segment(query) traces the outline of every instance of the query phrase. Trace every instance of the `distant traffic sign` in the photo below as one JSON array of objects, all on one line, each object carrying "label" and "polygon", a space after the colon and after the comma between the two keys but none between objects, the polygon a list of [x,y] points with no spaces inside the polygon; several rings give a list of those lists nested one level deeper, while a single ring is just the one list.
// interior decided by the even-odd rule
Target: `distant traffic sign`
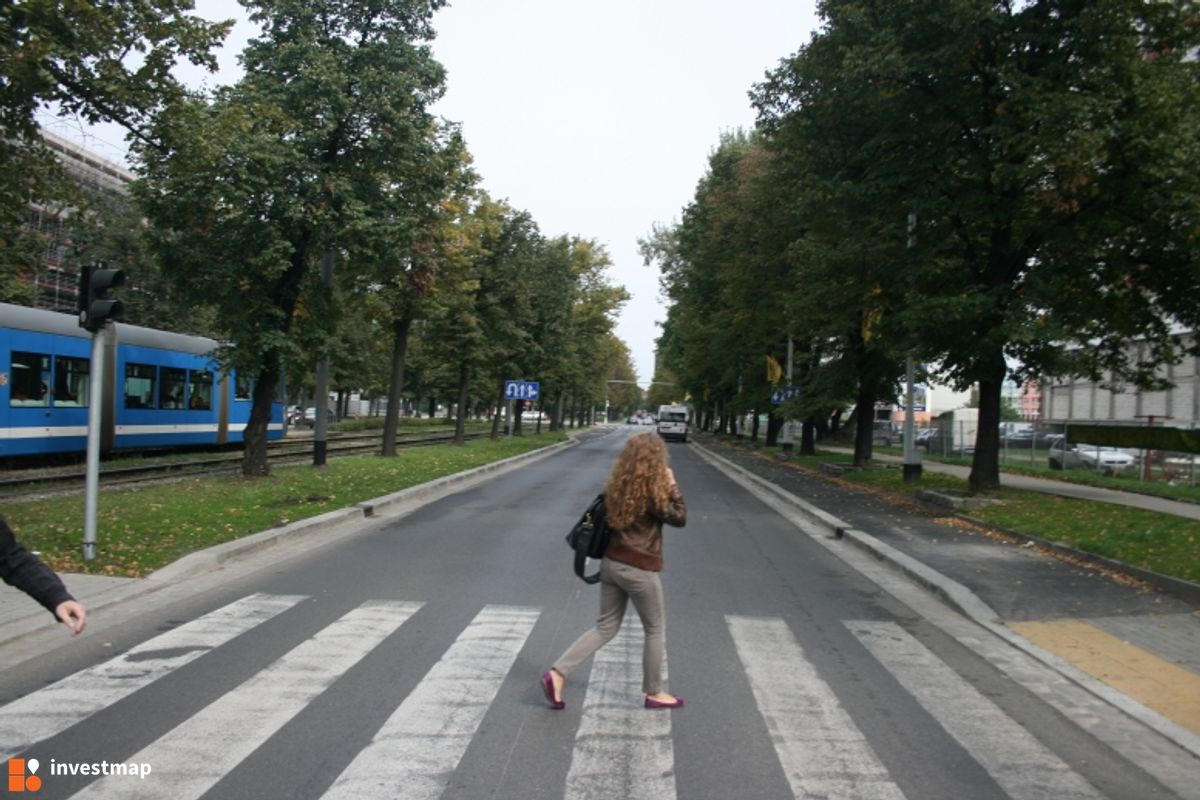
[{"label": "distant traffic sign", "polygon": [[771,402],[777,405],[800,397],[801,393],[801,386],[776,386],[772,388]]},{"label": "distant traffic sign", "polygon": [[506,380],[504,394],[506,400],[535,400],[539,398],[540,386],[539,382],[512,380]]}]

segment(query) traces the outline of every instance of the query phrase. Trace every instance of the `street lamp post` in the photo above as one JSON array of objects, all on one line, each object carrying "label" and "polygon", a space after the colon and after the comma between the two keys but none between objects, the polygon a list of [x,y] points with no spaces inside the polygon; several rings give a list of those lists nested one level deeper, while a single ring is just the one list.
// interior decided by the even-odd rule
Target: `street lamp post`
[{"label": "street lamp post", "polygon": [[[903,432],[903,478],[906,483],[915,483],[920,481],[922,470],[921,455],[915,444],[914,371],[914,360],[910,349],[906,359],[905,417]],[[908,214],[908,234],[907,247],[911,249],[914,245],[915,236],[916,216],[914,212]]]}]

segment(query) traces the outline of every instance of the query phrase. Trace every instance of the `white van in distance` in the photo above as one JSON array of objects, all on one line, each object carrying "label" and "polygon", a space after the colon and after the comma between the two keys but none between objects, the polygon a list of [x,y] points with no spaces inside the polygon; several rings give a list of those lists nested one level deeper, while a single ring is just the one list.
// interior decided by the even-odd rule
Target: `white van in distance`
[{"label": "white van in distance", "polygon": [[661,405],[658,412],[657,432],[664,440],[677,439],[686,443],[688,434],[688,407],[680,405]]}]

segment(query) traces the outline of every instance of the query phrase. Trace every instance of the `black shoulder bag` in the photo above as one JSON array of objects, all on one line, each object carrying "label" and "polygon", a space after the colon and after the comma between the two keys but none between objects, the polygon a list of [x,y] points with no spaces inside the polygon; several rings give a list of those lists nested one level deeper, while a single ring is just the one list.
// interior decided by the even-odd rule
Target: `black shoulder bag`
[{"label": "black shoulder bag", "polygon": [[574,570],[576,575],[589,584],[597,583],[600,578],[599,571],[589,576],[583,574],[587,558],[599,559],[604,555],[609,539],[609,531],[605,515],[604,494],[600,493],[591,503],[581,518],[566,536],[567,543],[574,551]]}]

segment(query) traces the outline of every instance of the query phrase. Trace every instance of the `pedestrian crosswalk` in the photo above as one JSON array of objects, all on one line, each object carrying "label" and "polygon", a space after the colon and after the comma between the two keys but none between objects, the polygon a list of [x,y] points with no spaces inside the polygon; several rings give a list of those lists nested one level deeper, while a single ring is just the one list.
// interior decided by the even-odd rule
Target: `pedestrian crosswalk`
[{"label": "pedestrian crosswalk", "polygon": [[[545,796],[580,799],[672,800],[677,797],[677,769],[696,760],[678,760],[677,727],[689,724],[688,712],[651,712],[641,708],[642,630],[631,617],[618,636],[596,654],[585,686],[572,685],[581,707],[558,715],[546,709],[534,684],[545,654],[522,656],[543,614],[540,608],[489,604],[478,611],[430,668],[346,763],[337,765],[315,797],[361,799],[396,797],[414,800],[454,797],[451,782],[505,685],[528,688],[521,729],[545,714],[546,725],[572,719],[569,767],[539,779],[557,784]],[[199,798],[209,792],[393,635],[410,628],[425,606],[422,602],[370,601],[348,611],[245,680],[123,759],[152,769],[146,778],[106,773],[76,789],[76,798]],[[747,686],[780,773],[795,798],[829,797],[850,800],[915,800],[923,794],[891,773],[871,739],[817,667],[786,619],[729,615],[722,619],[742,673],[723,676]],[[848,633],[993,781],[986,794],[1019,800],[1095,800],[1104,796],[1093,784],[895,621],[853,620],[842,623]],[[74,754],[48,752],[38,745],[121,702],[198,658],[219,656],[221,648],[302,602],[304,596],[255,594],[149,640],[119,656],[26,695],[0,708],[0,752],[35,765],[87,759]],[[42,774],[43,786],[50,790],[57,774]],[[528,681],[512,680],[521,669],[529,669]]]}]

